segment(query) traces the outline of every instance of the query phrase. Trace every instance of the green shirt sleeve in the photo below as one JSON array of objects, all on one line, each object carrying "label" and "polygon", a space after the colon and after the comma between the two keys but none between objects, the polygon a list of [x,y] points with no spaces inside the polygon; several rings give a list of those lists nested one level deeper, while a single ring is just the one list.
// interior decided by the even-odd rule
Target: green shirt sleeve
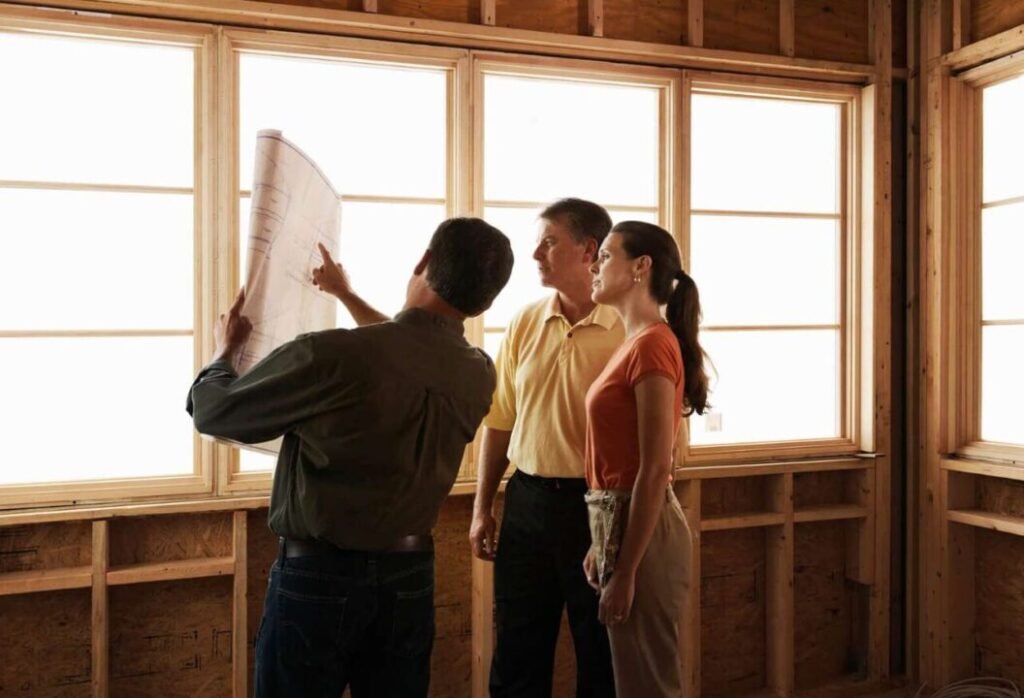
[{"label": "green shirt sleeve", "polygon": [[287,343],[278,348],[240,378],[227,360],[214,361],[201,370],[190,389],[186,407],[200,433],[247,443],[257,443],[279,437],[304,421],[332,408],[330,382],[323,380],[324,362],[317,360],[314,348],[315,336],[309,335]]}]

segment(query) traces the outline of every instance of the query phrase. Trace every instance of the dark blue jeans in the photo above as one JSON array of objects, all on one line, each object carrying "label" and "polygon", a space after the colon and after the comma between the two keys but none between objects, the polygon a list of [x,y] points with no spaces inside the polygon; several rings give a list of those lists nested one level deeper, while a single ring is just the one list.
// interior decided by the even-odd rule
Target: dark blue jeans
[{"label": "dark blue jeans", "polygon": [[577,675],[575,695],[579,698],[614,698],[615,690],[608,635],[597,614],[599,597],[585,579],[581,563],[591,543],[584,480],[559,486],[516,472],[508,483],[494,572],[497,636],[489,683],[491,698],[546,698],[551,696],[555,653],[563,611],[567,614],[576,657]]},{"label": "dark blue jeans", "polygon": [[431,652],[434,634],[434,556],[432,552],[372,553],[340,550],[329,554],[284,559],[280,557],[271,570],[263,616],[256,640],[255,692],[256,698],[338,698],[350,687],[353,698],[425,698],[428,694]]}]

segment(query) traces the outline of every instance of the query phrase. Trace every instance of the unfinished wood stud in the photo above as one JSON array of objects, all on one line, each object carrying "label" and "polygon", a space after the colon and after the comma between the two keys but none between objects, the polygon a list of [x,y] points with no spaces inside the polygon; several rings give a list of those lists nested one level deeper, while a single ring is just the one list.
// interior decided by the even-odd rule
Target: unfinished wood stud
[{"label": "unfinished wood stud", "polygon": [[496,26],[496,0],[481,0],[481,20],[482,24],[490,26]]},{"label": "unfinished wood stud", "polygon": [[106,698],[109,690],[109,600],[107,584],[107,575],[109,564],[109,530],[108,521],[101,520],[93,522],[92,535],[92,611],[91,615],[92,629],[91,649],[92,653],[92,698]]}]

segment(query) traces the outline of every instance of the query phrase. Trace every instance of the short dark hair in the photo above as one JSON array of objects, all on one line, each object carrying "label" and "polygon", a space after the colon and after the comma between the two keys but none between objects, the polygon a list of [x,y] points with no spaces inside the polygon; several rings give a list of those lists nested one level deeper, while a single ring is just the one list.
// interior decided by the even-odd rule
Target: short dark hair
[{"label": "short dark hair", "polygon": [[429,244],[430,258],[426,273],[427,283],[434,292],[457,310],[471,317],[484,311],[505,286],[510,276],[514,259],[510,241],[501,231],[479,218],[460,217],[448,219],[440,224],[434,233]]},{"label": "short dark hair", "polygon": [[581,244],[591,239],[595,241],[598,249],[602,243],[612,227],[612,221],[606,209],[596,203],[576,198],[565,198],[551,204],[544,209],[539,217],[544,220],[565,225],[569,230],[574,240]]}]

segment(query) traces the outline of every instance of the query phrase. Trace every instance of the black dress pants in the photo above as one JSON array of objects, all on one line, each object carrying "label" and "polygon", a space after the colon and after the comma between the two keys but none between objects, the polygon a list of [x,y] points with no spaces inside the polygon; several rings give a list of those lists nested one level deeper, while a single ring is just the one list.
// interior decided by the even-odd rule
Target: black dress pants
[{"label": "black dress pants", "polygon": [[615,693],[607,631],[597,618],[599,597],[586,581],[581,565],[591,542],[585,498],[586,487],[584,479],[541,478],[516,472],[510,480],[505,493],[505,505],[494,569],[497,636],[490,676],[490,691],[492,698],[546,698],[551,695],[555,651],[564,608],[567,612],[577,663],[576,695],[580,698],[614,697]]}]

